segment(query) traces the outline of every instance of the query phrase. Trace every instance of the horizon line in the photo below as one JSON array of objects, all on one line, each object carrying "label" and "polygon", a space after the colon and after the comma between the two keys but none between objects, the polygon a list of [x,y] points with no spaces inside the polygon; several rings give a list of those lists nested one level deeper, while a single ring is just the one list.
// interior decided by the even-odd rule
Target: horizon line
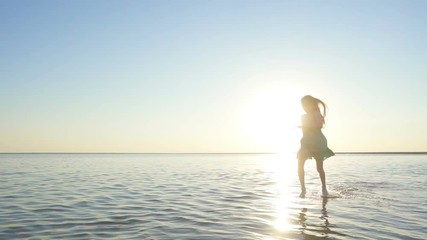
[{"label": "horizon line", "polygon": [[[148,154],[146,155],[153,154],[281,154],[276,152],[0,152],[0,154]],[[335,154],[427,154],[427,151],[342,151],[340,152],[335,152]],[[296,152],[292,152],[292,154],[296,154]]]}]

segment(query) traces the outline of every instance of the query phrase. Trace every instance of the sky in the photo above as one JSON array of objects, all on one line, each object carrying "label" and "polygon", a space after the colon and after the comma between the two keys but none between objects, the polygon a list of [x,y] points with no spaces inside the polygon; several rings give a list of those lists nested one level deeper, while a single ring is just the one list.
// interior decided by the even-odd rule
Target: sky
[{"label": "sky", "polygon": [[79,0],[68,1],[46,0],[1,0],[0,6],[0,152],[174,152],[284,152],[297,150],[301,134],[297,127],[302,113],[300,98],[307,94],[320,98],[328,105],[325,133],[330,148],[336,152],[373,151],[427,151],[427,67],[427,1],[362,0],[348,1],[196,0],[111,1]]}]

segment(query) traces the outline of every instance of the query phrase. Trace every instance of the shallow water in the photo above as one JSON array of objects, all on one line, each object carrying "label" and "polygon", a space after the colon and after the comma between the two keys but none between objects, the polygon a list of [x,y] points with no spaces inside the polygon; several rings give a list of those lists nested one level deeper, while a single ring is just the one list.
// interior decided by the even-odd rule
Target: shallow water
[{"label": "shallow water", "polygon": [[294,156],[234,154],[158,154],[8,154],[0,154],[0,239],[206,239],[427,239],[427,155],[338,155],[326,160],[325,165],[329,190],[341,198],[323,200],[319,195],[320,184],[313,161],[306,161],[307,198],[298,198],[299,186],[296,174]]}]

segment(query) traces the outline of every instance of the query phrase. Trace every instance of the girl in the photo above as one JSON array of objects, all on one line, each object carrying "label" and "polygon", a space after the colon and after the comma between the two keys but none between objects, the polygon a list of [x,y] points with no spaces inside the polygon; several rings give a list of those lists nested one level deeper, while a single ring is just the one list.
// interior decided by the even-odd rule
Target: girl
[{"label": "girl", "polygon": [[[325,171],[324,173],[323,162],[326,158],[333,156],[335,154],[327,147],[327,140],[321,130],[325,122],[326,110],[326,104],[322,101],[309,95],[307,95],[300,100],[303,108],[306,113],[302,117],[302,127],[303,136],[301,140],[301,146],[297,154],[298,162],[298,172],[301,188],[301,192],[300,197],[304,198],[306,193],[304,174],[304,164],[306,159],[314,158],[316,161],[317,170],[321,179],[322,187],[322,197],[328,197],[328,192],[326,186]],[[321,114],[319,106],[321,105],[323,109],[323,114]]]}]

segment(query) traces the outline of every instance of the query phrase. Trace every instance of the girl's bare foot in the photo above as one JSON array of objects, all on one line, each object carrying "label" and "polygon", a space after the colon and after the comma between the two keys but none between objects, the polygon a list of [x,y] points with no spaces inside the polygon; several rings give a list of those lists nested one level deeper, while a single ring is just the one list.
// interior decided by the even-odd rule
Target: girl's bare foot
[{"label": "girl's bare foot", "polygon": [[325,198],[327,198],[329,195],[328,191],[325,189],[322,190],[322,195],[321,196]]},{"label": "girl's bare foot", "polygon": [[306,193],[306,189],[304,188],[305,189],[301,189],[301,192],[299,196],[301,198],[305,198]]}]

